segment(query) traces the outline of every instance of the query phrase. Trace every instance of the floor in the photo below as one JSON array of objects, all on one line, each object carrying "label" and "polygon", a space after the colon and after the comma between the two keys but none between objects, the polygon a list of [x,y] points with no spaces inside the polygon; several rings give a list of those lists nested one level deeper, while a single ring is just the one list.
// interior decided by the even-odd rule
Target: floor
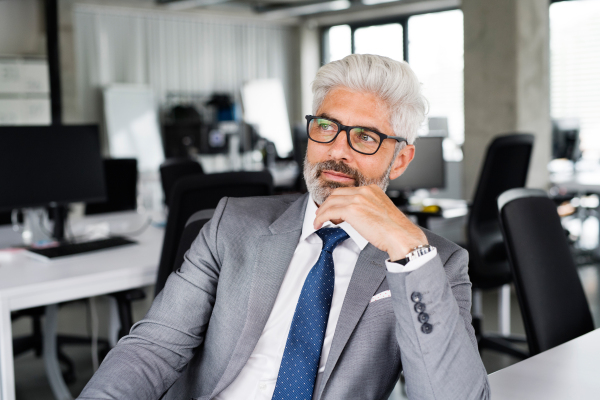
[{"label": "floor", "polygon": [[[46,377],[42,358],[36,358],[32,353],[27,353],[15,359],[15,371],[17,400],[49,400],[53,399]],[[89,328],[90,324],[87,301],[80,301],[67,304],[61,307],[58,324],[59,333],[89,335]],[[63,349],[76,365],[77,380],[68,386],[74,396],[79,394],[93,373],[93,369],[90,346],[67,346]],[[580,275],[597,326],[600,326],[600,265],[590,264],[579,268]],[[483,293],[484,331],[493,332],[497,330],[497,292]],[[488,374],[517,362],[515,358],[490,351],[484,350],[481,355]],[[516,298],[513,292],[511,299],[511,329],[514,334],[525,334]],[[105,324],[108,308],[107,298],[96,298],[96,303],[101,328]],[[149,306],[152,298],[151,292],[146,300],[136,302],[134,308],[134,316],[136,320],[142,318]],[[13,322],[13,331],[15,336],[29,332],[28,322],[24,320]],[[399,384],[391,395],[390,400],[397,400],[406,399],[402,389]],[[107,335],[101,329],[99,333],[101,337]]]}]

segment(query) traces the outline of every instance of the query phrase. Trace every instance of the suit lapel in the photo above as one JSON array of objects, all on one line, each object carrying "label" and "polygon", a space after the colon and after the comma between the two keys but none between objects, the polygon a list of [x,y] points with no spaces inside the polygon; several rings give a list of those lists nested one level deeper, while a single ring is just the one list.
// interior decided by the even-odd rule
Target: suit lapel
[{"label": "suit lapel", "polygon": [[353,331],[375,292],[382,282],[385,277],[386,270],[385,261],[388,257],[387,253],[383,252],[369,243],[360,254],[354,269],[338,320],[332,343],[318,393],[317,400],[321,398],[324,388],[327,383],[348,340]]},{"label": "suit lapel", "polygon": [[232,383],[248,360],[258,341],[270,314],[289,265],[300,238],[308,194],[296,200],[269,228],[272,234],[263,236],[259,240],[259,247],[252,274],[253,278],[248,303],[248,310],[244,326],[226,370],[217,384],[210,397],[214,397]]}]

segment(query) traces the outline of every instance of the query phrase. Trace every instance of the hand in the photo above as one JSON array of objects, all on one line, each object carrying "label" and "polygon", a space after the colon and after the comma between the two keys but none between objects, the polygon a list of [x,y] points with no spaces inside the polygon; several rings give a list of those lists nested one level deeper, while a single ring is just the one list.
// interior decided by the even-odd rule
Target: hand
[{"label": "hand", "polygon": [[398,260],[404,258],[415,247],[428,244],[427,238],[421,229],[410,221],[391,201],[387,195],[376,185],[337,188],[317,210],[314,225],[314,229],[320,229],[326,221],[330,221],[336,224],[346,221],[369,242],[379,249],[387,252],[391,260]]}]

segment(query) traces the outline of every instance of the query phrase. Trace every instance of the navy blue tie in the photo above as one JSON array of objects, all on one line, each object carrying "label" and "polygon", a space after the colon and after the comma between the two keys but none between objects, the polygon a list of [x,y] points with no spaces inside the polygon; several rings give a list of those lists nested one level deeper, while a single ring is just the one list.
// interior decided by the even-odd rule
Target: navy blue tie
[{"label": "navy blue tie", "polygon": [[272,400],[311,400],[313,392],[333,294],[335,277],[332,253],[336,246],[348,238],[348,234],[341,228],[323,228],[315,232],[322,238],[323,247],[318,260],[309,273],[305,281],[296,307],[279,371]]}]

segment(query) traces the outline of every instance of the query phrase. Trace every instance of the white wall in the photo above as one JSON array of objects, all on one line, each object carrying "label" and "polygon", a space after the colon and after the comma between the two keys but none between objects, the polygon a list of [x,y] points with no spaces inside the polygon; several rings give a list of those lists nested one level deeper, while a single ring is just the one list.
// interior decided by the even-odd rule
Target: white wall
[{"label": "white wall", "polygon": [[182,92],[208,96],[215,92],[231,94],[238,99],[242,83],[255,79],[276,78],[282,82],[289,106],[296,103],[292,99],[296,94],[293,75],[297,72],[293,60],[297,49],[296,28],[284,24],[262,21],[251,21],[230,17],[220,17],[150,10],[128,9],[106,6],[77,5],[74,10],[74,30],[78,104],[82,116],[87,121],[97,121],[101,117],[99,95],[101,88],[112,83],[131,83],[148,85],[153,89],[159,104],[164,104],[169,93]]}]

